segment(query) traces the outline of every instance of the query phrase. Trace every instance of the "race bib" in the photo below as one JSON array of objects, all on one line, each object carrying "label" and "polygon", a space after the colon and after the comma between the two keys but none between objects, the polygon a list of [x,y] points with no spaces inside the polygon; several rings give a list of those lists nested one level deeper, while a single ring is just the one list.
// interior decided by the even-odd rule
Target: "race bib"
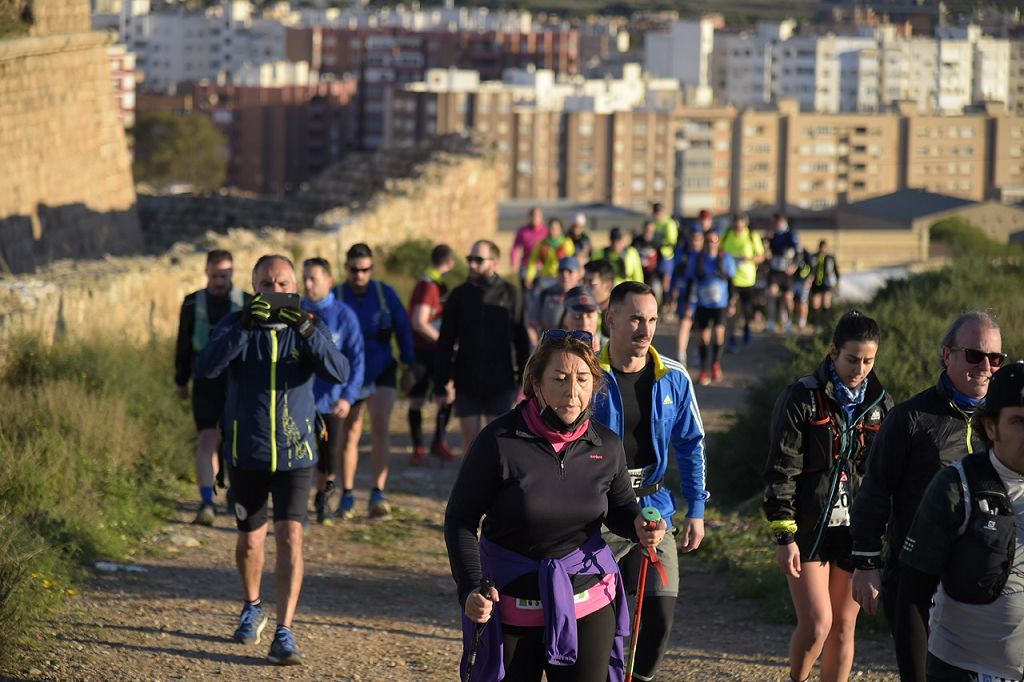
[{"label": "race bib", "polygon": [[698,291],[698,296],[700,301],[707,302],[717,306],[722,306],[728,302],[724,293],[728,288],[721,282],[714,282],[701,285]]},{"label": "race bib", "polygon": [[829,527],[850,526],[850,511],[849,488],[846,471],[842,472],[840,481],[835,500],[829,520]]},{"label": "race bib", "polygon": [[627,472],[630,478],[631,487],[635,490],[643,486],[645,481],[652,475],[657,465],[652,464],[645,467],[639,468],[627,469]]}]

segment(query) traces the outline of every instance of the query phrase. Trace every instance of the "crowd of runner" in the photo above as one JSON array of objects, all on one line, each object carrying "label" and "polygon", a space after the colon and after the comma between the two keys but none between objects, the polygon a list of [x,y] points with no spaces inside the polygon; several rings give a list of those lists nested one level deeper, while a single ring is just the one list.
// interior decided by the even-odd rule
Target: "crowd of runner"
[{"label": "crowd of runner", "polygon": [[[762,235],[740,214],[719,225],[706,212],[684,230],[658,205],[634,236],[615,226],[604,241],[588,231],[586,215],[575,215],[568,229],[536,208],[516,234],[508,261],[518,282],[499,276],[502,253],[493,241],[479,239],[466,254],[467,280],[450,282],[458,255],[448,244],[434,246],[407,304],[376,275],[374,249],[360,242],[347,250],[340,284],[328,260],[315,256],[296,266],[284,255],[264,255],[252,270],[253,296],[232,287],[232,255],[220,249],[207,254],[207,286],[185,298],[181,311],[174,380],[183,399],[191,395],[197,433],[198,525],[216,523],[216,482],[228,481],[227,508],[237,528],[236,560],[245,599],[233,639],[258,644],[269,619],[260,597],[268,512],[272,508],[276,551],[276,628],[267,659],[285,665],[304,661],[291,630],[302,582],[304,527],[355,517],[359,503],[355,483],[364,415],[369,415],[371,491],[364,499],[369,519],[387,519],[391,415],[400,392],[406,399],[412,465],[457,459],[446,435],[452,414],[458,418],[463,457],[447,508],[444,535],[464,615],[463,680],[652,680],[668,645],[679,588],[678,553],[696,550],[704,538],[705,435],[693,386],[721,381],[723,352],[742,352],[756,329],[786,333],[823,324],[840,276],[825,241],[811,254],[780,214]],[[940,344],[941,372],[935,386],[896,406],[872,371],[885,332],[868,316],[851,310],[832,329],[830,351],[815,370],[785,389],[772,416],[764,505],[798,617],[789,652],[791,680],[806,681],[820,656],[822,680],[847,680],[853,664],[856,616],[884,605],[903,680],[1023,680],[1024,524],[1013,521],[1024,501],[1024,370],[1005,364],[997,322],[985,312],[959,315]],[[660,319],[679,320],[678,361],[661,355],[652,345]],[[686,371],[691,333],[696,336],[697,382]],[[429,399],[437,405],[428,446],[422,411]],[[679,475],[679,491],[669,491],[664,478],[673,458]],[[983,633],[964,632],[965,617],[984,624]]]}]

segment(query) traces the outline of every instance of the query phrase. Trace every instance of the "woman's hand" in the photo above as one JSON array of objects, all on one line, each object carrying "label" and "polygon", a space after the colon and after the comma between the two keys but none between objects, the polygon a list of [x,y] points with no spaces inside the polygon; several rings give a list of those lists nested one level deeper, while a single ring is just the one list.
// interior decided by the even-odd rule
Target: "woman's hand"
[{"label": "woman's hand", "polygon": [[489,594],[486,598],[480,591],[475,590],[467,597],[464,610],[467,618],[473,622],[481,624],[487,623],[490,619],[494,603],[499,602],[499,595],[496,589],[492,587]]},{"label": "woman's hand", "polygon": [[667,525],[664,519],[659,519],[653,528],[648,528],[646,521],[642,515],[638,515],[635,519],[634,524],[641,545],[647,547],[655,547],[663,540],[667,527]]},{"label": "woman's hand", "polygon": [[798,545],[794,542],[777,546],[777,560],[784,573],[789,577],[796,579],[800,578],[801,570],[801,563]]}]

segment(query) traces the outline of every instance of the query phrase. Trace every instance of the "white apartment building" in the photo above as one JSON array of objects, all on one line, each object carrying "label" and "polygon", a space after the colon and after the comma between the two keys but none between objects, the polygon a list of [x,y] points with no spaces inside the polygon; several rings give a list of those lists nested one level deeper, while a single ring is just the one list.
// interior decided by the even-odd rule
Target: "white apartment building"
[{"label": "white apartment building", "polygon": [[697,20],[673,21],[668,32],[651,32],[645,35],[644,56],[644,70],[656,76],[677,79],[684,89],[688,103],[706,106],[712,102],[712,78],[711,65],[716,27],[721,26],[721,18],[708,16]]},{"label": "white apartment building", "polygon": [[533,17],[529,11],[497,11],[482,7],[454,7],[453,2],[444,6],[423,8],[400,5],[393,7],[354,7],[317,9],[306,7],[295,9],[285,6],[275,14],[284,23],[295,26],[314,27],[372,28],[392,27],[418,31],[440,30],[457,31],[489,31],[528,32],[533,29]]}]

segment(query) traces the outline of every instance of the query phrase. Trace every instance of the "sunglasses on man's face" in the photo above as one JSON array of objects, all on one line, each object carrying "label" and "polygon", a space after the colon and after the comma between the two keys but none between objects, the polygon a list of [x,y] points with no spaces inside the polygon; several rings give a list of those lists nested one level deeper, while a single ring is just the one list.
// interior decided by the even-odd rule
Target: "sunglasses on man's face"
[{"label": "sunglasses on man's face", "polygon": [[491,260],[490,258],[471,255],[466,257],[467,263],[471,265],[478,265],[482,264],[486,261]]},{"label": "sunglasses on man's face", "polygon": [[950,351],[963,351],[965,360],[970,364],[980,364],[986,357],[989,361],[992,368],[1000,368],[1008,357],[1006,353],[992,352],[987,353],[981,350],[961,347],[950,347]]},{"label": "sunglasses on man's face", "polygon": [[364,268],[360,268],[353,266],[348,266],[348,270],[352,275],[358,274],[367,273],[373,270],[373,265]]},{"label": "sunglasses on man's face", "polygon": [[591,347],[593,340],[593,335],[589,332],[582,330],[549,329],[542,334],[541,341],[550,340],[561,340],[567,338],[573,339],[581,342]]}]

